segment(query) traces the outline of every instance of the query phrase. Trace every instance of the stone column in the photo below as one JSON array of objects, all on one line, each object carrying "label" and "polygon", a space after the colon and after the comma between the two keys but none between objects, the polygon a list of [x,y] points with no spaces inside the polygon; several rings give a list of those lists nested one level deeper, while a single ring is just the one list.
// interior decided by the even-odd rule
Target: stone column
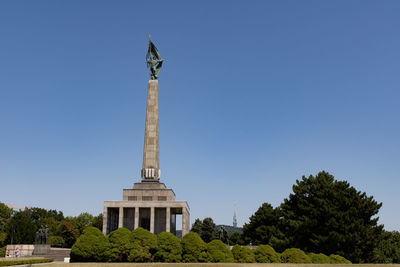
[{"label": "stone column", "polygon": [[118,224],[118,228],[122,228],[123,226],[123,207],[119,207],[119,215]]},{"label": "stone column", "polygon": [[183,208],[182,213],[182,237],[188,233],[189,233],[190,227],[190,216],[186,208]]},{"label": "stone column", "polygon": [[167,207],[166,210],[166,232],[170,232],[170,216],[171,218],[170,214],[170,210],[171,211],[170,207]]},{"label": "stone column", "polygon": [[153,207],[151,207],[150,216],[150,232],[153,233],[154,233],[155,219],[155,208]]},{"label": "stone column", "polygon": [[135,209],[134,224],[134,229],[137,229],[139,226],[139,207],[135,207],[134,209]]},{"label": "stone column", "polygon": [[107,235],[107,231],[108,215],[108,209],[104,204],[103,217],[103,234],[106,235]]},{"label": "stone column", "polygon": [[143,163],[142,171],[141,175],[142,177],[142,181],[158,181],[160,177],[159,160],[159,87],[158,80],[149,80],[148,94],[146,115],[145,136],[144,144]]}]

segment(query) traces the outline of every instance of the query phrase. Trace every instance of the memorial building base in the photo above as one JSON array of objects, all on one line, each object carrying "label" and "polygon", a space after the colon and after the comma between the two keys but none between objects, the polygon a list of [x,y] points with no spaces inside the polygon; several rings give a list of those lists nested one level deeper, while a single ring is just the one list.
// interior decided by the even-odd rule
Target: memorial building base
[{"label": "memorial building base", "polygon": [[163,183],[155,182],[143,182],[141,183],[135,183],[133,189],[123,189],[123,201],[104,201],[103,232],[106,235],[117,229],[122,227],[133,230],[139,227],[146,229],[155,234],[163,232],[170,232],[176,235],[176,215],[182,215],[182,237],[190,231],[190,215],[188,205],[186,201],[175,201],[175,195],[172,189],[167,189]]}]

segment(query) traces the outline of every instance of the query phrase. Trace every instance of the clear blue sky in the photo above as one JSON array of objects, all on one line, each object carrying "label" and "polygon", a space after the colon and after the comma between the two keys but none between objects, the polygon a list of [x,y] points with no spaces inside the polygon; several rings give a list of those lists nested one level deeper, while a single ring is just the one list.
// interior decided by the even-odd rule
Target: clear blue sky
[{"label": "clear blue sky", "polygon": [[139,181],[142,159],[148,74],[145,63],[149,32],[166,61],[160,74],[160,163],[163,183],[175,190],[178,200],[187,200],[191,208],[191,220],[210,216],[219,224],[232,224],[233,208],[237,202],[238,225],[244,224],[264,201],[277,207],[289,194],[296,179],[325,170],[383,203],[379,216],[386,229],[399,230],[400,178],[400,92],[400,1],[357,1],[22,1],[0,1],[0,202],[62,210],[67,215],[77,215],[85,211],[95,214],[102,212],[103,200],[122,200],[122,190]]}]

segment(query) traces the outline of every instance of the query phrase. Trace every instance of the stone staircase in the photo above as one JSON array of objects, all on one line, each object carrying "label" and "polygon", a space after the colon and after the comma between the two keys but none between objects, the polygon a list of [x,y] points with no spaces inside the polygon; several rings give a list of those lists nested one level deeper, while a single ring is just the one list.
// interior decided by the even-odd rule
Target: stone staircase
[{"label": "stone staircase", "polygon": [[61,248],[50,248],[49,252],[45,255],[40,255],[47,258],[53,258],[55,262],[56,261],[61,261],[63,262],[65,257],[70,257],[70,253],[71,249]]}]

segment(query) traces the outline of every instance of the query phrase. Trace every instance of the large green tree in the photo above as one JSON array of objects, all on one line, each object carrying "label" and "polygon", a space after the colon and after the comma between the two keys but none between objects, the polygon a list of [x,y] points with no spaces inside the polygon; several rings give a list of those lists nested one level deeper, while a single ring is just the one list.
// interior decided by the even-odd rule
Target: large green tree
[{"label": "large green tree", "polygon": [[198,234],[199,235],[201,235],[202,222],[198,217],[193,224],[192,227],[191,232],[194,232]]},{"label": "large green tree", "polygon": [[43,224],[43,226],[47,224],[45,219],[51,218],[55,220],[56,221],[60,221],[64,219],[64,215],[61,211],[51,210],[47,210],[42,208],[32,207],[34,208],[25,209],[25,211],[30,215],[32,222],[37,226],[35,227],[40,228]]},{"label": "large green tree", "polygon": [[215,223],[214,223],[212,218],[208,217],[201,221],[200,219],[196,219],[192,227],[191,231],[196,233],[199,234],[203,241],[207,243],[213,240],[218,239],[217,232],[217,228]]},{"label": "large green tree", "polygon": [[303,176],[301,181],[297,180],[293,188],[293,192],[281,205],[282,227],[291,247],[297,247],[309,252],[329,254],[339,254],[354,262],[373,262],[373,250],[377,245],[383,226],[378,225],[378,218],[376,216],[382,204],[374,200],[372,196],[367,196],[365,193],[358,191],[347,182],[335,180],[333,176],[326,172],[320,172],[315,177],[311,175],[307,178]]},{"label": "large green tree", "polygon": [[62,237],[64,240],[64,247],[66,247],[70,248],[76,241],[79,236],[79,231],[70,221],[66,219],[67,220],[62,221],[60,226],[58,235]]},{"label": "large green tree", "polygon": [[93,217],[93,219],[91,223],[91,226],[95,227],[99,229],[101,232],[103,229],[102,230],[103,226],[103,214],[101,213],[97,216]]},{"label": "large green tree", "polygon": [[0,232],[4,232],[5,231],[5,227],[8,221],[11,217],[12,213],[12,209],[8,208],[9,207],[2,203],[0,203]]},{"label": "large green tree", "polygon": [[71,223],[75,226],[76,230],[77,228],[80,236],[83,233],[84,229],[88,227],[88,226],[92,226],[92,224],[94,219],[93,215],[90,214],[86,212],[84,212],[75,217],[71,217],[69,218]]},{"label": "large green tree", "polygon": [[8,222],[6,227],[8,235],[7,243],[11,244],[33,244],[35,240],[36,236],[37,227],[36,226],[31,219],[29,210],[25,210],[23,211],[15,212],[15,213]]},{"label": "large green tree", "polygon": [[13,210],[9,208],[5,205],[6,204],[0,203],[0,247],[4,247],[2,246],[6,245],[7,237],[8,236],[7,229],[6,227],[8,222],[11,218]]},{"label": "large green tree", "polygon": [[16,243],[34,243],[36,236],[36,231],[42,226],[47,226],[50,231],[50,237],[49,242],[57,246],[71,247],[79,236],[83,233],[84,229],[89,226],[94,226],[102,231],[103,215],[93,216],[88,213],[82,213],[75,217],[67,217],[66,219],[61,211],[44,209],[35,207],[26,209],[22,211],[14,212],[4,204],[0,202],[0,246],[4,245],[11,242]]},{"label": "large green tree", "polygon": [[374,262],[381,263],[400,263],[400,233],[397,231],[390,232],[386,231],[383,231],[380,241],[374,251]]},{"label": "large green tree", "polygon": [[242,234],[238,232],[236,232],[232,233],[229,237],[229,244],[232,245],[245,245],[246,243],[243,238],[243,235]]},{"label": "large green tree", "polygon": [[280,220],[280,212],[279,208],[274,208],[268,203],[263,203],[261,207],[250,218],[250,222],[244,225],[243,230],[243,236],[247,242],[251,242],[252,244],[259,245],[263,244],[266,245],[270,245],[276,249],[282,250],[286,241],[282,233],[279,228],[281,223]]},{"label": "large green tree", "polygon": [[215,239],[217,239],[217,232],[216,225],[211,218],[208,217],[203,220],[201,230],[201,238],[207,243]]}]

